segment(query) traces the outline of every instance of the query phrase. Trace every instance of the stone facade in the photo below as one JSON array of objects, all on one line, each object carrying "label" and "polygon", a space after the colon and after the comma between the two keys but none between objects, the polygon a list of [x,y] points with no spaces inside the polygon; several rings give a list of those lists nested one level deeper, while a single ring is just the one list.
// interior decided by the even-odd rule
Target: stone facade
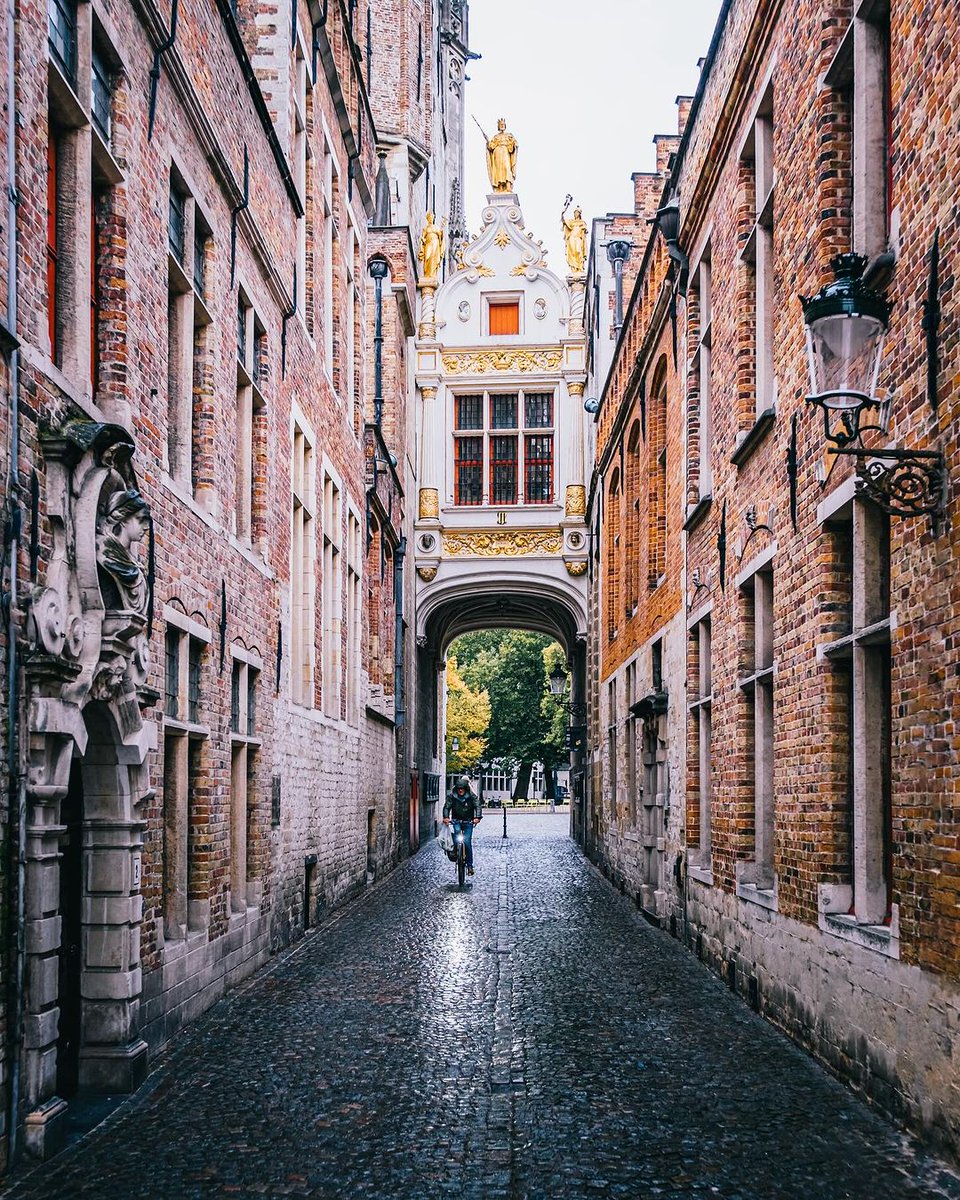
[{"label": "stone facade", "polygon": [[[44,1157],[57,1147],[68,1097],[77,1088],[118,1091],[137,1086],[152,1052],[245,975],[417,846],[415,765],[404,697],[412,692],[412,586],[403,562],[416,492],[412,413],[405,404],[417,283],[411,217],[435,205],[450,224],[452,185],[434,200],[429,181],[455,174],[463,108],[435,98],[466,59],[466,5],[340,3],[296,7],[240,4],[180,5],[174,31],[169,11],[151,2],[63,2],[21,11],[15,46],[18,96],[5,96],[15,129],[16,222],[0,222],[5,320],[0,330],[5,523],[20,536],[5,559],[4,593],[14,593],[18,683],[13,706],[4,692],[4,736],[13,729],[14,775],[5,778],[5,833],[26,854],[25,880],[4,877],[6,910],[23,926],[24,954],[3,959],[4,986],[23,973],[3,1058],[3,1086],[15,1089],[15,1125],[1,1127],[8,1146]],[[401,59],[413,92],[392,92],[391,73]],[[6,284],[14,230],[18,273],[16,295]],[[11,464],[11,413],[17,412],[19,448]],[[395,23],[406,32],[403,52],[394,54]]]},{"label": "stone facade", "polygon": [[[958,128],[952,69],[939,49],[958,34],[956,17],[920,0],[898,7],[862,0],[786,5],[729,0],[721,17],[661,200],[679,196],[680,230],[668,270],[663,238],[653,232],[603,396],[591,514],[599,530],[600,591],[595,612],[593,779],[587,834],[594,854],[644,902],[640,859],[611,797],[606,698],[612,684],[623,689],[628,656],[655,633],[665,639],[666,725],[678,739],[663,852],[676,869],[664,876],[656,915],[753,1004],[882,1107],[957,1152],[960,1118],[952,1050],[960,1022],[957,783],[959,773],[950,682],[958,670],[956,639],[957,308],[950,281],[960,233],[952,192]],[[808,388],[801,295],[813,295],[828,280],[832,256],[851,249],[866,256],[868,278],[893,304],[877,390],[891,401],[885,428],[863,433],[860,456],[829,453],[821,413],[803,400]],[[627,490],[624,522],[638,500],[642,519],[624,534],[606,497],[621,459],[617,438],[635,412],[639,373],[661,350],[666,356],[666,479]],[[945,490],[934,489],[932,516],[890,513],[891,497],[875,487],[892,460],[875,454],[887,447],[943,456]],[[631,643],[619,609],[605,606],[634,570],[649,578],[649,548],[665,514],[667,584],[677,608],[652,614]]]}]

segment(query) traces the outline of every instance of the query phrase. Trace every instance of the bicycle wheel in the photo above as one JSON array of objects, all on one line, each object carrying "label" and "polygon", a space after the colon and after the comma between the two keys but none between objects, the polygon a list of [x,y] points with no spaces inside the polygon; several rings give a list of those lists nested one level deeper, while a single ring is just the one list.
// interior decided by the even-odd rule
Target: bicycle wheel
[{"label": "bicycle wheel", "polygon": [[459,887],[463,888],[465,880],[466,856],[466,851],[465,844],[462,840],[458,842],[457,851],[457,874]]}]

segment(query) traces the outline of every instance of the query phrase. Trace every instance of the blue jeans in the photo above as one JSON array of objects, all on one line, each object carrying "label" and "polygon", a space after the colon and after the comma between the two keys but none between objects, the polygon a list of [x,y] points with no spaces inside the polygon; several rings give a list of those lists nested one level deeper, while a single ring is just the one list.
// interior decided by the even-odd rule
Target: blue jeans
[{"label": "blue jeans", "polygon": [[453,818],[451,823],[455,836],[458,831],[463,831],[466,854],[466,863],[468,869],[473,869],[472,835],[474,827],[472,820],[459,821]]}]

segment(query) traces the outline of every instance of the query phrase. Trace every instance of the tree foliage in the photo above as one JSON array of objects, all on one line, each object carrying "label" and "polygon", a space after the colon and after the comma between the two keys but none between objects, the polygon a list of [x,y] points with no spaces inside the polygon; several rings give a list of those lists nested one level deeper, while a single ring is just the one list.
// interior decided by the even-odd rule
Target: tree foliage
[{"label": "tree foliage", "polygon": [[[486,690],[472,690],[458,672],[457,659],[452,655],[447,658],[447,717],[446,758],[449,772],[469,772],[483,758],[487,745],[486,735],[491,717],[491,705]],[[458,752],[454,753],[452,747],[454,737],[458,738]]]},{"label": "tree foliage", "polygon": [[465,683],[475,691],[485,691],[489,697],[491,714],[484,761],[502,760],[525,765],[541,760],[549,769],[566,761],[567,753],[564,748],[566,710],[549,691],[548,672],[565,658],[562,648],[548,636],[517,630],[488,630],[461,636],[453,645],[460,674]]}]

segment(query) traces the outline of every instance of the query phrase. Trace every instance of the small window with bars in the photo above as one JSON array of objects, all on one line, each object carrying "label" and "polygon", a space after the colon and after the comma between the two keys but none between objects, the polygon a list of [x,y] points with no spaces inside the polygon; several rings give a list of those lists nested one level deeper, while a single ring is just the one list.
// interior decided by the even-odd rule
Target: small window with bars
[{"label": "small window with bars", "polygon": [[236,733],[240,733],[240,699],[244,664],[235,660],[233,664],[231,682],[231,707],[230,730]]},{"label": "small window with bars", "polygon": [[517,503],[518,449],[518,438],[514,436],[494,436],[490,438],[490,487],[491,503],[499,506]]},{"label": "small window with bars", "polygon": [[483,426],[483,395],[465,395],[456,397],[456,429],[461,430],[481,430]]},{"label": "small window with bars", "polygon": [[207,246],[210,231],[201,223],[198,213],[195,218],[193,257],[193,282],[195,290],[202,299],[205,295]]},{"label": "small window with bars", "polygon": [[515,430],[517,426],[517,418],[518,396],[514,394],[491,394],[490,399],[490,427],[498,430],[502,429]]},{"label": "small window with bars", "polygon": [[240,363],[246,366],[247,358],[247,322],[249,307],[244,301],[242,294],[238,297],[237,314],[237,356]]}]

